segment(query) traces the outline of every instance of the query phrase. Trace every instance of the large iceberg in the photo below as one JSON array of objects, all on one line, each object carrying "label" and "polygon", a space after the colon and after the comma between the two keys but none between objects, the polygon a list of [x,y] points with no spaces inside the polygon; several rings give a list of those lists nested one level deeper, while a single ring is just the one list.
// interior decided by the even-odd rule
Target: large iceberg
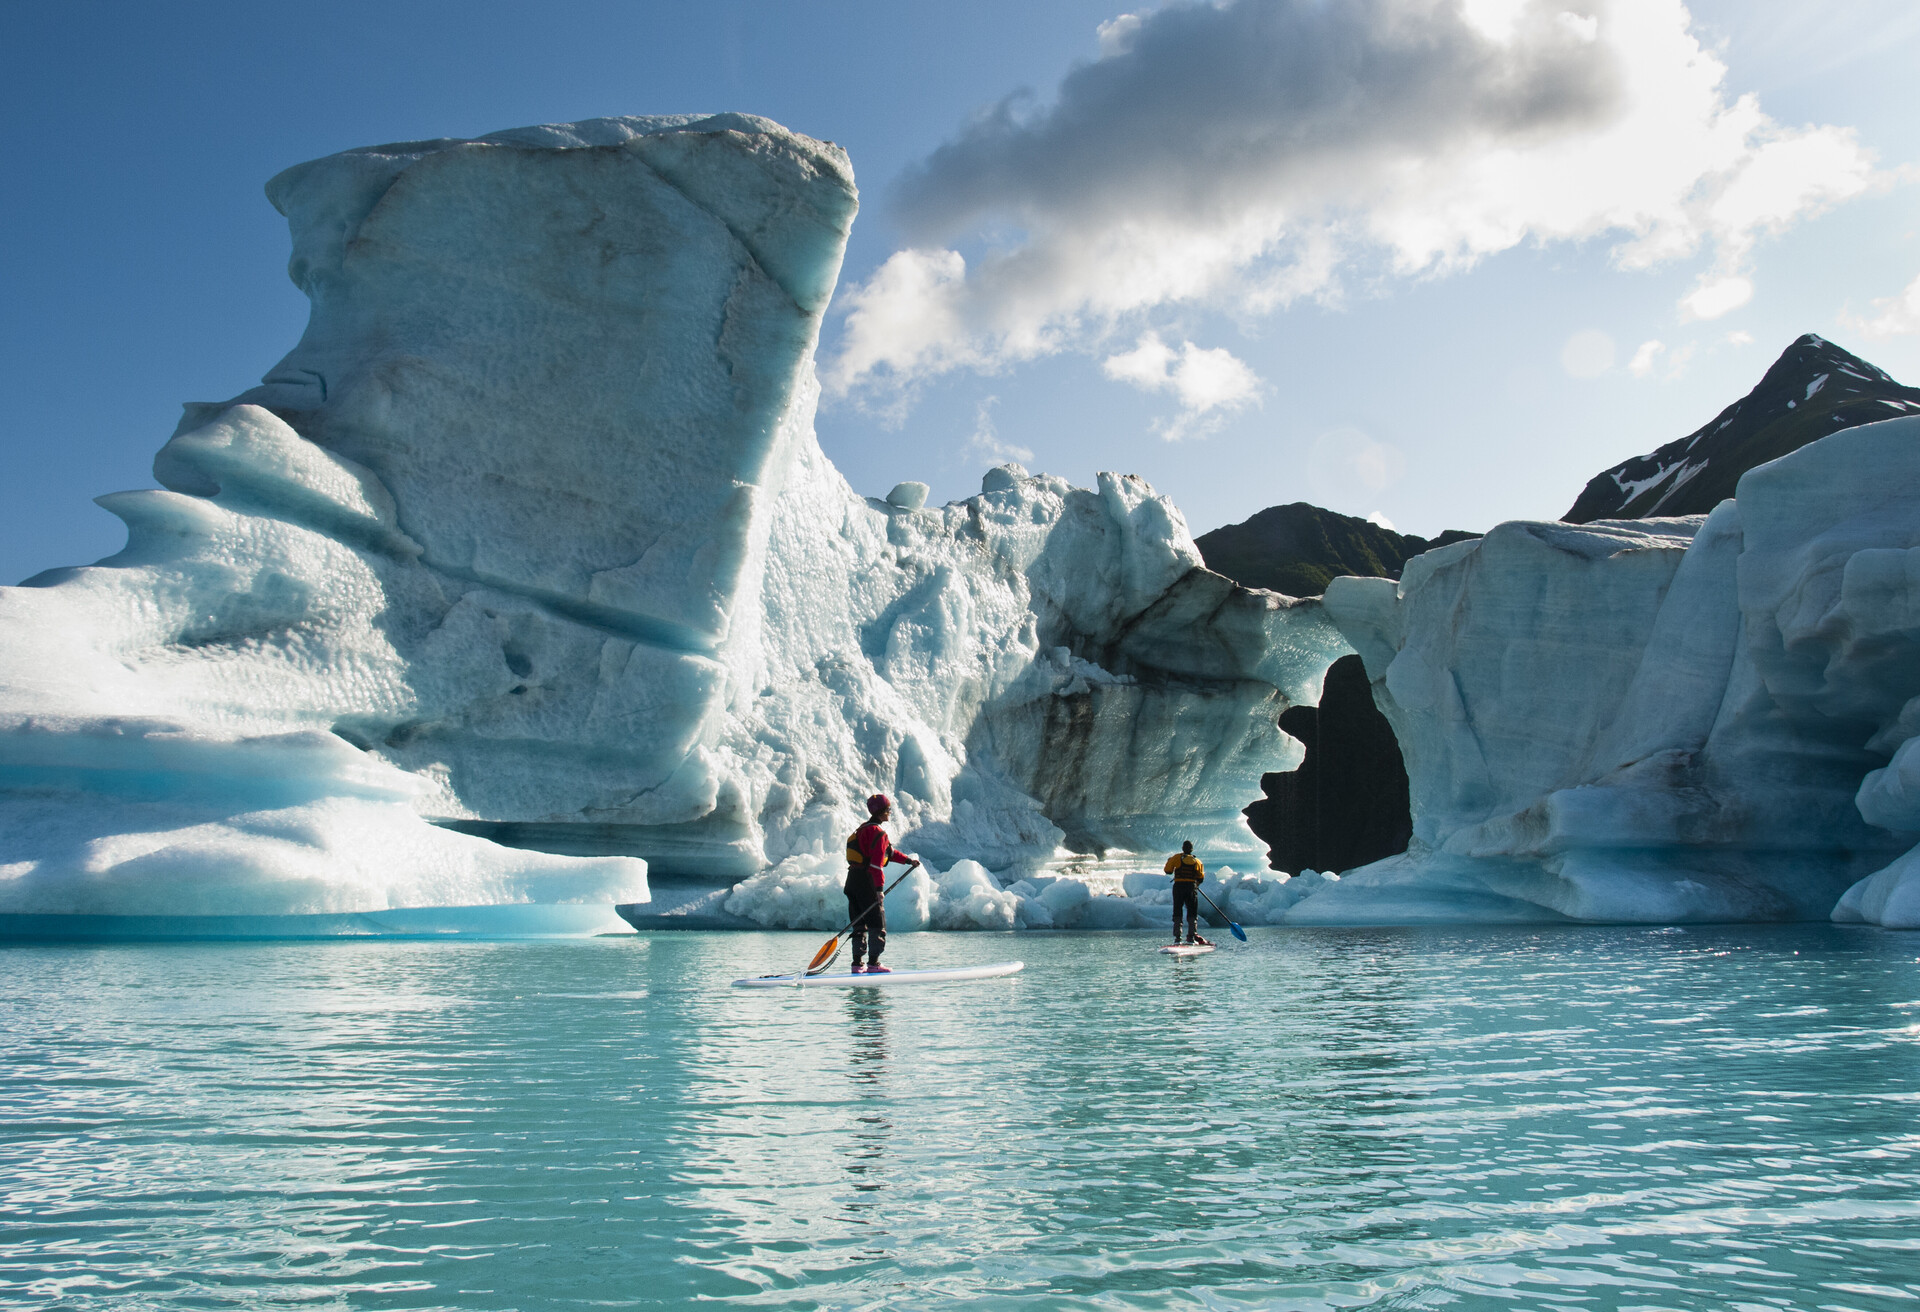
[{"label": "large iceberg", "polygon": [[945,868],[1038,866],[1057,851],[1164,846],[1183,836],[1215,849],[1257,850],[1239,812],[1263,774],[1299,760],[1274,721],[1287,704],[1315,701],[1325,665],[1347,648],[1318,605],[1245,589],[1205,570],[1179,512],[1136,478],[1102,475],[1092,491],[1004,466],[970,500],[932,509],[910,483],[884,501],[855,494],[815,442],[813,350],[858,201],[845,153],[748,115],[602,120],[352,151],[287,170],[267,190],[294,234],[290,274],[313,302],[306,335],[260,386],[226,403],[192,405],[154,463],[161,489],[100,498],[129,527],[126,550],[92,567],[56,570],[0,592],[0,913],[11,932],[34,932],[42,917],[310,917],[348,933],[403,923],[393,913],[455,907],[539,907],[538,924],[583,926],[649,896],[649,873],[728,883],[790,860],[828,860],[874,790],[895,794],[903,840]]},{"label": "large iceberg", "polygon": [[1704,517],[1583,524],[1517,523],[1414,559],[1400,580],[1338,578],[1326,590],[1325,608],[1358,651],[1405,752],[1415,827],[1408,853],[1350,872],[1288,913],[1289,923],[1467,920],[1694,921],[1835,918],[1920,927],[1920,747],[1920,508],[1920,419],[1896,419],[1837,433],[1743,475],[1734,497]]}]

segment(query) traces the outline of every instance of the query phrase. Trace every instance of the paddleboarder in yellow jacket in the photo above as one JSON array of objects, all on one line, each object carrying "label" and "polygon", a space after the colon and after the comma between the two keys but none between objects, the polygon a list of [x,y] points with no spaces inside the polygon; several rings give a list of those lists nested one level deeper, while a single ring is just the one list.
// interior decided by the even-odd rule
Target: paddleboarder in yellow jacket
[{"label": "paddleboarder in yellow jacket", "polygon": [[1209,941],[1197,934],[1199,885],[1205,878],[1203,862],[1194,855],[1192,841],[1184,841],[1181,852],[1169,857],[1163,871],[1173,877],[1173,922],[1175,943],[1181,943],[1182,910],[1186,912],[1188,927],[1186,942],[1206,945]]}]

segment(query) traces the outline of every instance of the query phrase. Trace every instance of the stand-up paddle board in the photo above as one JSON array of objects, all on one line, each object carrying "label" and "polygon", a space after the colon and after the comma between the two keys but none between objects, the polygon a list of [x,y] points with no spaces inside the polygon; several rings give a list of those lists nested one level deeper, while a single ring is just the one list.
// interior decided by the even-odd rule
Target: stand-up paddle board
[{"label": "stand-up paddle board", "polygon": [[1214,951],[1216,945],[1210,944],[1175,944],[1163,946],[1159,949],[1159,953],[1181,957],[1197,956]]},{"label": "stand-up paddle board", "polygon": [[890,971],[882,974],[825,974],[816,976],[770,975],[732,980],[732,986],[738,988],[793,988],[797,984],[802,987],[892,987],[901,985],[967,981],[1012,975],[1023,970],[1024,962],[1014,961],[956,968]]}]

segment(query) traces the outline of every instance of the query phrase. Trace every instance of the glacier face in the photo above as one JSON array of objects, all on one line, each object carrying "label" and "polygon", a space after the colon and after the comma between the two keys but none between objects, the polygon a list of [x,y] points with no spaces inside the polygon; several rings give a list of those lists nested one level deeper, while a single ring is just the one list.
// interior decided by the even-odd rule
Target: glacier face
[{"label": "glacier face", "polygon": [[838,852],[869,784],[894,796],[902,844],[939,863],[971,858],[1003,870],[1052,855],[1056,847],[1158,849],[1187,837],[1218,850],[1258,851],[1239,811],[1263,772],[1297,763],[1299,746],[1277,730],[1277,714],[1290,702],[1316,700],[1325,666],[1345,648],[1317,604],[1244,589],[1204,570],[1180,513],[1139,479],[1103,473],[1092,491],[1006,465],[988,472],[980,495],[940,508],[909,509],[856,495],[812,444],[790,472],[766,550],[761,637],[736,647],[735,698],[720,745],[742,791],[740,817],[752,837],[755,866],[812,851]]},{"label": "glacier face", "polygon": [[1569,525],[1518,523],[1415,559],[1399,582],[1341,578],[1328,587],[1326,610],[1359,652],[1405,752],[1416,824],[1410,852],[1353,872],[1288,913],[1288,921],[1577,920],[1666,922],[1834,917],[1920,926],[1920,883],[1910,849],[1920,831],[1912,737],[1920,731],[1920,523],[1910,493],[1920,482],[1920,419],[1897,419],[1836,434],[1743,475],[1736,496],[1705,517]]},{"label": "glacier face", "polygon": [[162,489],[100,498],[129,527],[127,549],[95,566],[50,572],[0,597],[0,915],[347,915],[398,908],[645,901],[649,860],[662,872],[728,878],[836,852],[870,791],[895,793],[902,839],[945,864],[976,857],[1003,869],[1050,856],[1057,846],[1163,846],[1176,835],[1253,850],[1238,810],[1264,773],[1298,758],[1273,721],[1289,700],[1314,700],[1322,669],[1344,646],[1318,606],[1245,590],[1205,571],[1178,512],[1138,480],[1103,475],[1093,491],[1002,467],[966,502],[928,509],[923,486],[905,483],[886,501],[855,495],[813,439],[813,348],[858,200],[844,153],[746,115],[605,120],[347,152],[286,171],[268,186],[294,233],[290,272],[314,305],[304,338],[260,386],[228,403],[192,406],[154,464]]}]

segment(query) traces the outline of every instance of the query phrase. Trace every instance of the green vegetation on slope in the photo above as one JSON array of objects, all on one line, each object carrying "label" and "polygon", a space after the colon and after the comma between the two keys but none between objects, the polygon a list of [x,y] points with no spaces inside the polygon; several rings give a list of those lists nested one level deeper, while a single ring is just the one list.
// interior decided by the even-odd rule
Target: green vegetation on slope
[{"label": "green vegetation on slope", "polygon": [[1330,579],[1343,575],[1397,577],[1407,560],[1430,549],[1479,535],[1452,529],[1431,540],[1392,531],[1363,519],[1344,515],[1301,502],[1264,509],[1242,523],[1216,529],[1195,539],[1208,568],[1245,586],[1275,591],[1296,597],[1321,595]]}]

